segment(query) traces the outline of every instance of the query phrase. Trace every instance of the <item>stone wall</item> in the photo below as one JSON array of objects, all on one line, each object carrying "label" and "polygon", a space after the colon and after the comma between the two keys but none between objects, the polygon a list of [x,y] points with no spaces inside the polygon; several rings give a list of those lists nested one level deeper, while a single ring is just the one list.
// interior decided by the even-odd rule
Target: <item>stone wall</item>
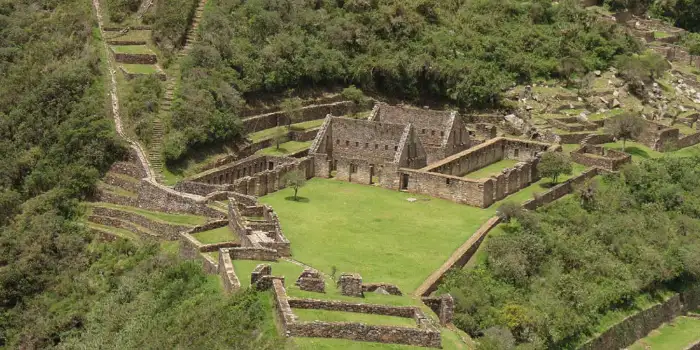
[{"label": "stone wall", "polygon": [[109,226],[126,230],[136,234],[140,236],[141,238],[148,239],[156,237],[156,236],[150,233],[143,230],[143,229],[132,223],[118,218],[103,216],[95,215],[91,215],[88,217],[88,221],[94,223],[106,226]]},{"label": "stone wall", "polygon": [[363,292],[376,292],[380,288],[390,295],[395,295],[399,296],[403,295],[400,289],[395,285],[387,283],[365,283],[367,284],[362,284],[362,288]]},{"label": "stone wall", "polygon": [[417,307],[409,306],[396,306],[373,304],[359,303],[355,303],[333,300],[306,299],[300,298],[289,298],[288,301],[291,308],[306,309],[311,309],[360,313],[381,315],[408,318],[413,318],[416,312],[421,312]]},{"label": "stone wall", "polygon": [[647,121],[647,126],[643,133],[636,138],[637,141],[654,150],[659,151],[665,150],[665,146],[675,144],[680,136],[679,129],[675,128],[670,128],[664,125],[659,124]]},{"label": "stone wall", "polygon": [[445,294],[438,297],[423,297],[422,301],[436,313],[439,317],[441,325],[445,326],[451,323],[453,319],[454,311],[454,301],[453,297],[449,294]]},{"label": "stone wall", "polygon": [[273,249],[266,248],[260,247],[238,247],[234,248],[229,248],[228,251],[232,260],[247,260],[270,261],[277,261],[279,256],[277,251]]},{"label": "stone wall", "polygon": [[[327,114],[340,115],[346,115],[368,110],[372,107],[364,103],[359,105],[351,101],[342,101],[328,104],[306,106],[299,111],[300,117],[295,121],[296,123],[324,118]],[[250,133],[267,129],[282,125],[287,125],[289,122],[283,111],[277,111],[266,114],[244,118],[243,121],[243,128],[245,133]]]},{"label": "stone wall", "polygon": [[125,206],[129,206],[136,207],[138,203],[137,197],[126,196],[111,192],[98,188],[94,198],[97,201],[111,203]]},{"label": "stone wall", "polygon": [[593,134],[585,140],[587,144],[591,144],[594,145],[607,143],[614,142],[615,140],[614,136],[609,134]]},{"label": "stone wall", "polygon": [[146,229],[151,232],[160,236],[168,240],[177,240],[181,232],[191,229],[190,226],[172,224],[164,222],[160,222],[139,214],[121,210],[102,207],[93,207],[92,210],[93,215],[117,218],[121,220],[133,223]]},{"label": "stone wall", "polygon": [[363,297],[362,278],[359,274],[355,273],[344,273],[339,276],[337,283],[342,295],[357,297]]},{"label": "stone wall", "polygon": [[408,192],[422,194],[445,199],[458,203],[485,208],[492,204],[494,180],[490,179],[481,179],[477,180],[442,174],[421,171],[411,169],[401,168],[399,171],[399,178],[401,182],[401,189]]},{"label": "stone wall", "polygon": [[[696,133],[694,134],[688,135],[680,138],[676,141],[674,146],[677,148],[683,148],[695,145],[699,143],[700,143],[700,133]],[[700,62],[700,58],[698,61]]]},{"label": "stone wall", "polygon": [[241,286],[240,282],[235,272],[229,251],[229,249],[224,248],[219,251],[219,274],[222,279],[224,286],[224,290],[229,293],[240,288]]},{"label": "stone wall", "polygon": [[579,132],[577,133],[557,133],[557,134],[560,138],[560,143],[563,144],[576,144],[582,142],[584,139],[593,134],[592,132]]},{"label": "stone wall", "polygon": [[292,141],[305,142],[314,140],[320,128],[319,127],[307,130],[291,130],[288,135],[289,140]]},{"label": "stone wall", "polygon": [[132,177],[136,179],[141,179],[147,176],[146,172],[138,165],[133,162],[116,162],[110,167],[109,172],[113,172]]},{"label": "stone wall", "polygon": [[186,180],[184,180],[177,183],[174,187],[176,191],[198,195],[202,196],[206,196],[214,192],[227,191],[233,190],[231,184],[226,184],[218,185]]},{"label": "stone wall", "polygon": [[137,193],[139,189],[139,181],[134,178],[125,178],[121,176],[116,175],[116,173],[111,172],[107,172],[103,178],[102,181],[107,184],[121,188],[129,192]]},{"label": "stone wall", "polygon": [[369,325],[361,323],[337,322],[326,322],[316,321],[312,322],[294,323],[288,326],[288,331],[291,336],[304,337],[314,337],[346,339],[356,341],[361,341],[400,344],[429,347],[441,348],[441,340],[439,330],[432,328],[427,329],[389,326],[381,326]]},{"label": "stone wall", "polygon": [[588,180],[599,174],[599,170],[596,168],[591,168],[586,170],[581,174],[562,183],[553,187],[547,191],[539,195],[535,198],[523,203],[523,207],[530,210],[533,210],[543,205],[553,202],[553,201],[573,192],[575,186],[585,183]]},{"label": "stone wall", "polygon": [[223,218],[224,214],[214,209],[208,207],[205,199],[199,196],[184,194],[162,185],[153,183],[147,179],[142,179],[139,188],[137,202],[137,206],[144,209],[155,210],[170,213],[182,213],[198,215],[214,218]]},{"label": "stone wall", "polygon": [[571,157],[574,162],[591,167],[595,167],[609,171],[618,171],[623,165],[631,163],[632,159],[632,155],[622,152],[613,150],[609,150],[601,146],[585,145],[571,153]]},{"label": "stone wall", "polygon": [[157,64],[157,56],[154,54],[144,54],[122,53],[117,53],[112,50],[113,55],[116,62],[120,63],[135,64]]}]

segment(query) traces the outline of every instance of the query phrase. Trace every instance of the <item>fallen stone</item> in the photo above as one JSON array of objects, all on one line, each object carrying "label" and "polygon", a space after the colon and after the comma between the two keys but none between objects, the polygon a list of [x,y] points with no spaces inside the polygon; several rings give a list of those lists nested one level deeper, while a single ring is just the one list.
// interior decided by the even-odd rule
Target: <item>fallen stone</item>
[{"label": "fallen stone", "polygon": [[533,109],[533,107],[529,105],[528,105],[524,108],[529,111]]},{"label": "fallen stone", "polygon": [[418,200],[415,198],[407,198],[407,201],[411,202],[415,202]]},{"label": "fallen stone", "polygon": [[613,93],[613,97],[615,98],[619,97],[620,93],[618,90],[614,90]]},{"label": "fallen stone", "polygon": [[374,292],[378,294],[386,295],[390,295],[391,294],[387,292],[384,288],[380,287],[378,287]]},{"label": "fallen stone", "polygon": [[599,77],[603,74],[602,73],[600,70],[596,70],[595,72],[594,70],[594,74]]},{"label": "fallen stone", "polygon": [[620,104],[619,100],[615,99],[611,102],[610,106],[611,110],[613,108],[619,108],[621,106],[621,102]]}]

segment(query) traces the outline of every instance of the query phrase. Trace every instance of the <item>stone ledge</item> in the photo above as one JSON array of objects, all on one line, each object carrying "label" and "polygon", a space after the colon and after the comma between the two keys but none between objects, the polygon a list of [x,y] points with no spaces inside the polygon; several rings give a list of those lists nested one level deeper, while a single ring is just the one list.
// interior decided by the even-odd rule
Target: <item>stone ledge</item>
[{"label": "stone ledge", "polygon": [[111,217],[135,224],[143,227],[154,233],[156,233],[169,240],[176,240],[181,232],[192,228],[189,226],[179,225],[156,221],[139,214],[117,209],[101,207],[93,207],[92,211],[93,215]]},{"label": "stone ledge", "polygon": [[417,307],[407,306],[393,306],[374,304],[355,303],[339,301],[313,299],[297,298],[288,298],[289,305],[293,308],[304,309],[314,309],[332,311],[338,311],[360,313],[409,318],[414,318],[416,312],[421,312]]},{"label": "stone ledge", "polygon": [[107,183],[107,184],[121,188],[128,192],[137,193],[139,189],[139,185],[138,180],[132,181],[116,176],[114,172],[108,172],[103,179],[103,182]]},{"label": "stone ledge", "polygon": [[92,215],[88,217],[88,221],[94,223],[112,227],[124,229],[145,238],[152,238],[156,237],[151,233],[144,231],[136,225],[130,222],[124,221],[118,218],[110,217],[106,216]]}]

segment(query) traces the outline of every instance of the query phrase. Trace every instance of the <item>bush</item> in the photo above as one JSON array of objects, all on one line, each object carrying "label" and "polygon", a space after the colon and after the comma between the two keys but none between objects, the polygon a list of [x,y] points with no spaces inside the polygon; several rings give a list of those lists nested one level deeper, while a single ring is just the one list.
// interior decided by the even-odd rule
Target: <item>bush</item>
[{"label": "bush", "polygon": [[153,40],[166,55],[170,56],[178,49],[182,48],[185,42],[185,38],[188,28],[192,22],[199,0],[169,0],[167,1],[157,1],[155,6],[154,17],[152,28],[152,36]]},{"label": "bush", "polygon": [[365,101],[366,97],[363,92],[354,85],[350,85],[350,86],[344,89],[343,90],[341,94],[344,99],[352,101],[356,103],[357,104],[359,104]]},{"label": "bush", "polygon": [[121,23],[127,17],[131,14],[137,12],[141,3],[141,0],[107,0],[105,4],[108,11],[110,21],[117,23]]}]

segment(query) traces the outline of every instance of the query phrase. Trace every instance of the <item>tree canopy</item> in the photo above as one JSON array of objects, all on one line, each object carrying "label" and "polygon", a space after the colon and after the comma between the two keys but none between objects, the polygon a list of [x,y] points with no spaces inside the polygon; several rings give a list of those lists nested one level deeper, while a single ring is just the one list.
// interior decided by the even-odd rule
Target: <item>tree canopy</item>
[{"label": "tree canopy", "polygon": [[631,165],[619,174],[605,176],[597,186],[591,186],[575,195],[566,197],[537,211],[522,211],[509,223],[498,226],[496,234],[492,231],[484,244],[487,259],[479,267],[453,272],[440,287],[440,292],[451,292],[456,300],[455,325],[474,336],[480,336],[495,327],[506,328],[518,343],[528,343],[535,348],[573,348],[593,332],[608,310],[634,309],[641,296],[652,298],[661,292],[696,283],[700,277],[700,204],[700,157],[689,158],[667,158],[646,161],[640,165]]}]

